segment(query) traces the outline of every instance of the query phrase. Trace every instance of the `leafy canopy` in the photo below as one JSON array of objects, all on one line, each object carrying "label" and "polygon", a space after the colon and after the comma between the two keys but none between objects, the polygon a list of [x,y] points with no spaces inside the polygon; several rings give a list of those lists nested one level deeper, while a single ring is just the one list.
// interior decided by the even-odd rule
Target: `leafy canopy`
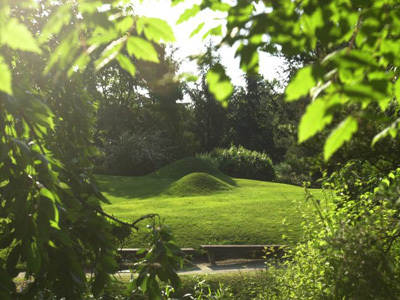
[{"label": "leafy canopy", "polygon": [[[386,118],[382,120],[382,131],[377,133],[371,144],[389,135],[395,138],[399,128],[398,112],[400,91],[399,69],[400,57],[400,13],[398,0],[378,0],[348,1],[344,0],[274,1],[238,1],[231,6],[224,2],[213,0],[204,0],[200,5],[201,10],[209,9],[226,13],[226,17],[219,26],[226,26],[220,31],[223,38],[221,44],[238,45],[236,54],[240,59],[241,68],[247,72],[257,72],[259,61],[258,51],[265,51],[274,54],[279,52],[288,57],[304,53],[315,53],[315,62],[300,69],[292,79],[285,92],[287,101],[294,101],[302,97],[309,97],[310,103],[301,121],[299,129],[299,142],[303,142],[326,128],[336,117],[344,121],[332,129],[324,148],[324,156],[327,161],[357,130],[357,124],[370,117],[366,110],[376,107],[377,112],[385,112]],[[209,71],[210,91],[214,93],[218,100],[225,101],[232,91],[227,85],[223,72]],[[188,9],[179,20],[184,21],[193,15],[198,9]],[[201,29],[196,29],[193,34],[201,33]],[[176,0],[174,5],[182,1]]]},{"label": "leafy canopy", "polygon": [[[130,75],[135,75],[134,59],[157,63],[159,59],[154,47],[157,43],[174,41],[174,35],[168,24],[163,20],[134,16],[130,1],[93,1],[89,0],[69,1],[18,1],[4,0],[0,5],[0,219],[0,267],[0,299],[28,298],[32,299],[39,295],[44,298],[82,299],[89,285],[94,296],[100,295],[116,269],[116,244],[113,232],[117,223],[134,228],[137,221],[124,222],[104,213],[100,204],[109,202],[100,192],[94,179],[91,175],[91,159],[95,152],[91,143],[91,116],[95,108],[93,102],[85,96],[87,87],[81,87],[86,76],[91,76],[91,71],[100,69],[115,59]],[[156,221],[152,227],[153,240],[149,245],[157,250],[149,252],[145,259],[161,267],[151,268],[145,262],[138,267],[139,279],[133,281],[128,289],[146,293],[152,300],[161,297],[156,277],[179,287],[179,279],[176,274],[179,249],[175,246],[171,234]],[[19,263],[24,265],[25,277],[29,280],[26,289],[18,292],[13,279],[19,275]],[[93,276],[89,278],[85,275],[88,268]]]}]

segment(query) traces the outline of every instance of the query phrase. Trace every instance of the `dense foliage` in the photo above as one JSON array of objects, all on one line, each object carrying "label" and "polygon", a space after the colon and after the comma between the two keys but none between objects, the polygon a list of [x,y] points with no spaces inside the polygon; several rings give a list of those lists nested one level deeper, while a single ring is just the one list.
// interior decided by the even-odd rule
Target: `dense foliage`
[{"label": "dense foliage", "polygon": [[[391,154],[397,151],[399,120],[400,76],[399,59],[400,13],[398,1],[343,1],[339,0],[317,1],[288,1],[258,1],[258,7],[252,2],[241,1],[231,5],[224,5],[217,1],[202,1],[198,9],[210,8],[227,14],[227,24],[220,23],[224,43],[233,46],[238,44],[237,53],[241,60],[242,70],[257,72],[259,58],[257,50],[278,53],[300,63],[285,92],[286,101],[294,101],[305,97],[308,101],[307,108],[301,119],[298,131],[298,139],[301,144],[313,137],[321,137],[325,140],[323,148],[323,160],[339,163],[338,157],[342,157],[344,167],[328,165],[328,176],[335,171],[328,182],[334,190],[334,202],[326,210],[322,208],[319,201],[314,201],[319,209],[320,223],[306,225],[310,232],[293,252],[293,260],[287,263],[287,270],[276,278],[275,290],[270,293],[271,299],[398,299],[397,283],[399,271],[398,239],[399,235],[398,201],[393,201],[398,195],[398,171],[389,173],[400,165],[398,159],[391,159]],[[209,79],[210,91],[229,86],[223,69],[211,69]],[[215,93],[218,100],[225,101],[227,96]]]},{"label": "dense foliage", "polygon": [[169,150],[163,137],[161,132],[152,132],[136,133],[125,132],[116,140],[108,140],[102,148],[103,154],[96,158],[96,164],[97,166],[95,170],[98,173],[123,175],[127,176],[148,174],[156,169],[159,169],[168,159]]},{"label": "dense foliage", "polygon": [[[111,169],[121,156],[128,158],[126,175],[149,171],[163,161],[234,144],[266,153],[278,163],[286,159],[287,174],[308,172],[311,163],[315,173],[326,168],[336,194],[335,203],[327,213],[320,212],[322,226],[311,227],[307,242],[294,251],[294,264],[289,265],[284,282],[277,281],[279,298],[395,298],[398,294],[397,286],[399,258],[396,249],[398,236],[398,172],[388,173],[399,166],[398,143],[400,83],[400,11],[398,0],[324,0],[238,1],[230,4],[215,0],[204,0],[185,11],[178,22],[184,22],[201,11],[209,9],[226,14],[217,26],[204,35],[222,35],[222,44],[236,46],[242,70],[248,73],[245,89],[233,88],[222,64],[209,51],[200,58],[200,80],[197,86],[183,86],[175,78],[177,66],[160,44],[174,41],[173,31],[166,22],[158,19],[135,16],[130,1],[27,1],[4,0],[0,5],[0,245],[6,254],[0,258],[0,294],[1,298],[36,297],[82,298],[89,286],[95,296],[100,295],[116,266],[114,257],[116,246],[112,234],[115,222],[134,228],[136,220],[126,223],[106,214],[100,205],[106,202],[91,175],[93,158],[97,155],[95,145],[103,151],[106,169]],[[131,286],[155,299],[161,295],[155,277],[179,285],[175,275],[175,250],[147,258],[153,263],[139,267],[142,282],[134,281]],[[259,61],[258,50],[281,55],[297,65],[289,70],[290,82],[284,94],[287,101],[301,100],[296,104],[283,104],[282,96],[256,75]],[[174,245],[172,237],[157,224],[152,224],[153,243]],[[13,281],[19,271],[16,266],[23,263],[28,281],[25,289],[18,291]],[[183,89],[191,99],[193,106],[177,103],[182,97]],[[142,132],[156,137],[155,141],[138,141]],[[224,111],[217,100],[225,106],[231,95],[232,107]],[[91,270],[93,277],[87,279],[86,268]],[[204,23],[194,31],[201,34]],[[311,159],[298,159],[305,153]],[[295,134],[302,145],[295,145]],[[337,163],[347,164],[340,171]],[[162,140],[160,151],[155,145]],[[172,0],[174,6],[183,0]],[[298,131],[294,129],[300,118]]]},{"label": "dense foliage", "polygon": [[[109,65],[96,79],[100,83],[102,93],[95,91],[92,97],[98,99],[99,107],[96,114],[95,141],[102,154],[96,161],[96,172],[118,175],[140,175],[147,174],[166,164],[183,157],[192,156],[197,153],[209,152],[218,147],[228,147],[232,144],[268,154],[274,161],[279,162],[285,159],[285,155],[289,148],[295,144],[295,127],[301,115],[298,104],[285,104],[281,93],[277,91],[278,81],[269,82],[258,75],[249,75],[245,77],[246,87],[236,87],[228,108],[224,108],[209,91],[206,76],[207,72],[215,65],[221,65],[214,45],[208,45],[198,68],[198,82],[175,82],[168,87],[162,101],[153,95],[152,89],[164,89],[163,84],[159,85],[160,70],[166,73],[162,76],[176,77],[176,62],[171,49],[158,48],[161,66],[149,62],[143,72],[143,66],[139,63],[137,72],[141,72],[134,81],[129,79],[129,75],[116,64]],[[153,85],[149,86],[147,80],[141,80],[141,76],[154,73]],[[190,102],[180,102],[182,95],[180,90]],[[168,94],[170,99],[165,103]]]},{"label": "dense foliage", "polygon": [[251,151],[241,146],[237,147],[232,145],[230,148],[217,148],[207,156],[210,156],[210,160],[214,163],[219,170],[233,177],[269,181],[273,181],[275,178],[275,171],[271,160],[266,153],[262,153],[255,151]]},{"label": "dense foliage", "polygon": [[[117,244],[113,235],[116,223],[135,229],[135,220],[123,222],[105,213],[100,204],[109,202],[100,192],[94,179],[91,175],[91,162],[96,151],[92,143],[92,119],[96,107],[90,93],[93,80],[93,69],[99,70],[115,57],[121,68],[134,75],[135,67],[128,57],[149,61],[159,61],[152,43],[172,41],[174,37],[165,22],[156,19],[134,18],[130,13],[130,6],[122,1],[110,1],[102,10],[98,10],[98,3],[90,1],[68,2],[43,1],[2,1],[0,8],[0,133],[0,246],[4,250],[0,259],[0,297],[4,299],[27,298],[59,298],[76,299],[81,298],[89,291],[96,296],[101,294],[105,285],[117,268],[115,258]],[[163,245],[160,253],[148,259],[156,261],[163,259],[162,267],[155,269],[142,268],[137,271],[148,279],[142,286],[141,292],[158,296],[156,276],[178,285],[175,272],[174,250],[167,253]],[[172,239],[159,223],[152,227],[153,244],[171,243]],[[23,289],[17,288],[13,280],[21,271],[25,271],[26,284]],[[135,33],[129,32],[135,22]],[[23,270],[17,269],[16,265],[23,266]],[[161,272],[168,269],[167,274]]]}]

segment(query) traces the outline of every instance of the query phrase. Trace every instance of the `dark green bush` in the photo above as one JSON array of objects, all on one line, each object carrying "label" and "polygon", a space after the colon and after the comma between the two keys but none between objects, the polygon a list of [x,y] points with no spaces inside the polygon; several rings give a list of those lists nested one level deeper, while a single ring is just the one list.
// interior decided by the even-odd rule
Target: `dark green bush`
[{"label": "dark green bush", "polygon": [[342,195],[346,198],[353,200],[358,200],[365,192],[373,192],[375,187],[377,187],[383,176],[381,169],[385,167],[376,166],[367,161],[359,159],[352,159],[347,162],[336,171],[331,174],[324,182],[325,187],[333,189],[338,195]]},{"label": "dark green bush", "polygon": [[292,155],[287,155],[284,161],[276,165],[275,164],[276,178],[276,182],[291,184],[302,186],[307,183],[311,186],[309,187],[317,188],[321,187],[320,179],[322,175],[320,171],[320,161],[318,157],[306,157],[308,156],[301,157],[290,154]]},{"label": "dark green bush", "polygon": [[400,277],[399,234],[398,208],[395,204],[399,197],[400,170],[394,173],[390,173],[388,178],[384,178],[374,193],[366,193],[356,201],[338,199],[341,195],[327,193],[335,198],[333,202],[329,197],[326,202],[315,198],[308,194],[307,201],[313,203],[319,218],[308,217],[309,209],[303,214],[304,220],[304,242],[299,244],[287,252],[292,258],[284,263],[284,268],[272,266],[268,267],[269,272],[280,271],[279,276],[272,277],[275,289],[269,299],[399,299],[400,292],[398,281]]},{"label": "dark green bush", "polygon": [[169,149],[163,136],[163,132],[159,131],[150,131],[148,132],[126,132],[119,137],[113,140],[106,141],[102,148],[101,146],[100,148],[102,155],[96,159],[96,168],[95,172],[100,174],[132,176],[139,176],[147,174],[161,167],[170,160],[169,155]]},{"label": "dark green bush", "polygon": [[241,146],[237,147],[232,145],[229,149],[224,149],[218,148],[209,154],[219,170],[233,177],[260,180],[271,181],[275,179],[275,170],[271,160],[267,154],[248,150]]}]

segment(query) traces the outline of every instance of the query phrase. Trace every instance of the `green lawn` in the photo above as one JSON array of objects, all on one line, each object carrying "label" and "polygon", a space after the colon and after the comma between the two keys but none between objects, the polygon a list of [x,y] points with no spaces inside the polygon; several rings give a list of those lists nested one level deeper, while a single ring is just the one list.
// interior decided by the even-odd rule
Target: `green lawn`
[{"label": "green lawn", "polygon": [[[143,215],[157,212],[172,229],[180,246],[197,248],[202,244],[291,244],[301,240],[302,233],[300,224],[302,220],[296,202],[302,202],[304,210],[304,188],[283,184],[242,179],[236,179],[230,182],[232,188],[226,189],[221,189],[212,193],[208,191],[203,195],[193,195],[194,188],[187,185],[192,183],[191,177],[178,178],[192,173],[185,172],[176,177],[166,172],[169,176],[163,176],[157,173],[141,177],[127,177],[98,175],[97,179],[106,197],[111,201],[112,205],[104,205],[105,211],[127,221],[132,221]],[[142,246],[140,234],[135,234],[125,246]],[[184,182],[175,196],[172,192],[164,193],[171,190],[170,186],[180,186],[180,182]],[[189,196],[183,197],[186,188],[190,191]],[[318,195],[322,194],[320,190],[313,190]],[[282,234],[287,236],[288,240],[283,240]],[[286,218],[286,225],[281,224]]]}]

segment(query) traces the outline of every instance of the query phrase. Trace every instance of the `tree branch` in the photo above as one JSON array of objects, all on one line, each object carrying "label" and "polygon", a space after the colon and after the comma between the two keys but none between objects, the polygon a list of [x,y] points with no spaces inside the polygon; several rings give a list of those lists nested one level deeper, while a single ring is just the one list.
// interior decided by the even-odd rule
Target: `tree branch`
[{"label": "tree branch", "polygon": [[349,53],[354,46],[355,44],[355,40],[358,33],[360,29],[363,20],[361,15],[357,22],[356,27],[354,31],[350,41],[347,49],[347,53]]},{"label": "tree branch", "polygon": [[131,223],[126,222],[119,219],[105,212],[101,209],[93,206],[88,203],[79,197],[76,197],[78,200],[80,202],[86,206],[92,209],[96,212],[103,216],[116,222],[122,225],[133,228],[137,231],[140,229],[135,225],[138,223],[143,220],[151,218],[152,218],[159,215],[157,214],[148,214],[141,217]]}]

